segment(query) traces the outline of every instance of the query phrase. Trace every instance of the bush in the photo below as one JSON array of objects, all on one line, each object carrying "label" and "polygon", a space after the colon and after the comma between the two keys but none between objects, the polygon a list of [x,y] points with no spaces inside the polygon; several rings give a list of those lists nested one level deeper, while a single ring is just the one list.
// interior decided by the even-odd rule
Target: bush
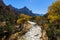
[{"label": "bush", "polygon": [[6,29],[9,33],[13,33],[14,31],[14,30],[13,26],[9,23],[8,24],[7,22]]}]

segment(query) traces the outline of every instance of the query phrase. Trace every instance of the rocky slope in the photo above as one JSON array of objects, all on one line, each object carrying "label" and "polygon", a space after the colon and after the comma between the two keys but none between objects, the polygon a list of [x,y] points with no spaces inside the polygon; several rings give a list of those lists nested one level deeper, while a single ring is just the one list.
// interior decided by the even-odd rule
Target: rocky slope
[{"label": "rocky slope", "polygon": [[[8,38],[8,40],[48,40],[48,36],[46,35],[46,30],[44,30],[41,28],[41,26],[39,26],[35,22],[28,21],[28,23],[27,26],[24,25],[24,28],[23,29],[25,29],[26,33],[24,35],[21,35],[21,32],[17,32],[13,34]],[[1,39],[4,40],[5,39],[5,36]],[[23,30],[22,32],[24,32]],[[26,28],[27,27],[27,28]],[[26,30],[27,30],[27,31]]]}]

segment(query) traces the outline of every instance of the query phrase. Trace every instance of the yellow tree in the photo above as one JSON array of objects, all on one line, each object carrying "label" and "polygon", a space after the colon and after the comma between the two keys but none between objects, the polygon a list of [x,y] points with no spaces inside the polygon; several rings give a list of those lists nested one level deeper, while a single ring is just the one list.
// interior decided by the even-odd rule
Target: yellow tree
[{"label": "yellow tree", "polygon": [[27,21],[32,17],[24,14],[20,14],[20,16],[18,20],[17,19],[17,24],[23,23]]},{"label": "yellow tree", "polygon": [[35,16],[35,21],[39,24],[41,17],[39,16]]},{"label": "yellow tree", "polygon": [[59,18],[60,14],[60,1],[58,1],[54,2],[49,8],[48,13],[48,18],[50,22],[51,23],[55,21],[56,20],[60,20]]}]

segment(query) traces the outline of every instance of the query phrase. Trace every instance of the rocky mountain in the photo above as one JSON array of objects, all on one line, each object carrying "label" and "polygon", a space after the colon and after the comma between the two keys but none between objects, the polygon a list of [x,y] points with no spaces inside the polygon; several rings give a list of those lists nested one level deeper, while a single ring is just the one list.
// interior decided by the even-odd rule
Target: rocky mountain
[{"label": "rocky mountain", "polygon": [[30,10],[26,7],[24,7],[18,10],[20,11],[18,12],[23,13],[27,15],[34,16],[36,15]]},{"label": "rocky mountain", "polygon": [[0,7],[1,5],[4,6],[6,5],[4,3],[3,0],[0,0]]},{"label": "rocky mountain", "polygon": [[11,5],[5,5],[3,1],[4,0],[0,0],[0,7],[3,6],[2,8],[7,7],[4,9],[6,9],[11,12],[12,12],[17,15],[21,14],[21,13],[31,16],[41,16],[34,13],[25,6],[25,7],[19,9],[14,7]]},{"label": "rocky mountain", "polygon": [[21,13],[31,16],[35,16],[35,14],[30,10],[26,7],[21,8],[19,9],[15,8],[11,5],[8,5],[8,6],[10,9],[11,10],[18,14],[22,14]]}]

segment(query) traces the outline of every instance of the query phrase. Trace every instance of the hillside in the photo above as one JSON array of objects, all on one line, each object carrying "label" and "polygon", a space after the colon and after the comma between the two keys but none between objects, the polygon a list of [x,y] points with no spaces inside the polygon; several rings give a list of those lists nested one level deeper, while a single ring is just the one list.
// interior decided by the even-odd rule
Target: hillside
[{"label": "hillside", "polygon": [[[40,15],[40,14],[33,13],[32,10],[30,10],[27,7],[24,7],[19,9],[12,6],[12,5],[6,5],[4,3],[3,0],[0,0],[0,40],[20,40],[21,37],[23,39],[22,37],[24,36],[25,37],[26,36],[25,40],[26,40],[27,37],[27,40],[31,38],[32,40],[34,39],[35,40],[35,38],[36,38],[36,40],[40,40],[40,38],[43,40],[60,40],[60,1],[57,1],[51,4],[53,4],[48,7],[48,12],[44,16],[43,14]],[[39,35],[42,35],[42,36],[39,36]],[[31,38],[31,36],[34,36]],[[37,31],[35,32],[35,30]],[[36,36],[38,36],[36,37]],[[41,37],[39,38],[39,37]],[[36,35],[35,35],[36,34]],[[28,36],[28,37],[27,36]],[[38,38],[37,38],[38,37]]]}]

